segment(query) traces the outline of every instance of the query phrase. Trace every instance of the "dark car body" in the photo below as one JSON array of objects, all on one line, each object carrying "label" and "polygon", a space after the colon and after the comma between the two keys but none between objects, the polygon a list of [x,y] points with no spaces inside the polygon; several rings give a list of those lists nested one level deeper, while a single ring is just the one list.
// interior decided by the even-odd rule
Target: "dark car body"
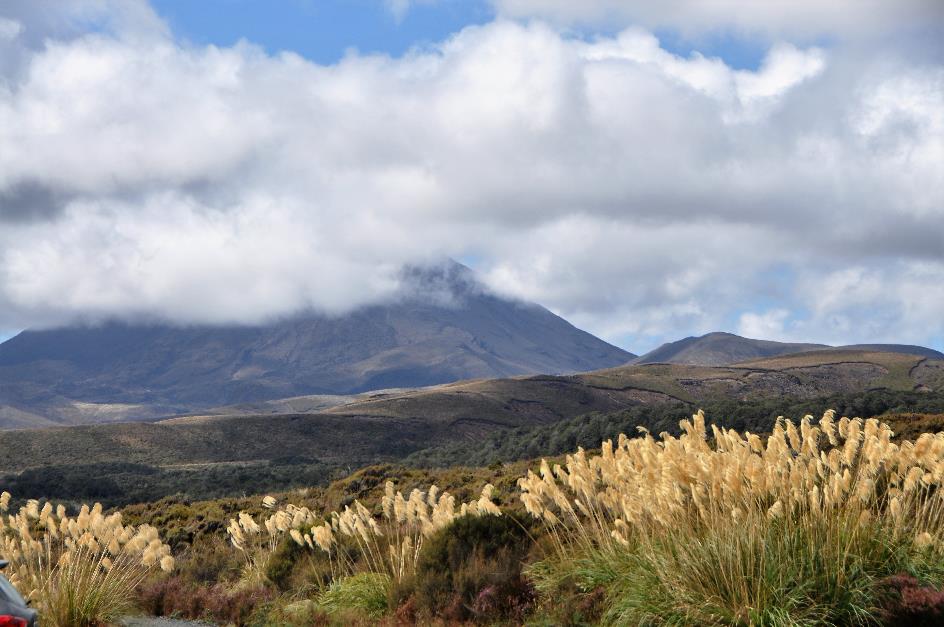
[{"label": "dark car body", "polygon": [[[37,627],[39,623],[36,611],[28,607],[27,601],[23,598],[6,577],[0,574],[0,625],[12,625],[30,627]],[[0,559],[0,569],[5,568],[9,563]]]}]

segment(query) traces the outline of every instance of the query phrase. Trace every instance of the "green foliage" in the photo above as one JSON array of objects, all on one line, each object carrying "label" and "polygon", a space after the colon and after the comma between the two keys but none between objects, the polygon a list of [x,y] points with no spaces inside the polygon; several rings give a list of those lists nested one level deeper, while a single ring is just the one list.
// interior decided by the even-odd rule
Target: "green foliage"
[{"label": "green foliage", "polygon": [[287,590],[297,562],[302,556],[307,555],[307,551],[301,547],[294,541],[286,535],[280,542],[277,548],[270,556],[265,565],[265,578],[281,590]]},{"label": "green foliage", "polygon": [[274,625],[281,627],[311,627],[337,624],[337,621],[332,621],[318,606],[314,601],[307,599],[299,600],[289,599],[279,599],[262,607],[253,614],[250,624],[253,627],[268,627]]},{"label": "green foliage", "polygon": [[[615,625],[666,624],[671,625],[874,625],[878,618],[877,582],[897,571],[909,569],[909,540],[893,540],[880,528],[854,534],[851,529],[795,527],[771,524],[758,535],[755,528],[732,526],[717,534],[708,528],[701,538],[672,537],[642,550],[599,550],[566,560],[551,558],[533,565],[528,571],[548,600],[572,596],[575,586],[586,600],[602,589],[605,599],[600,624]],[[840,526],[857,522],[837,521]]]},{"label": "green foliage", "polygon": [[342,614],[353,611],[362,613],[368,617],[375,618],[382,616],[388,608],[388,596],[391,584],[391,578],[385,574],[375,573],[360,573],[351,576],[342,578],[335,581],[319,595],[317,601],[319,608],[330,614]]}]

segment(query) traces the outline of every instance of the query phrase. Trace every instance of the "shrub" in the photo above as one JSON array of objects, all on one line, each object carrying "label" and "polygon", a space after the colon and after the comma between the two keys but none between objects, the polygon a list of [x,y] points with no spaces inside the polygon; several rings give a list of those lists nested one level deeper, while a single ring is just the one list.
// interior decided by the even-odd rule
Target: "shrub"
[{"label": "shrub", "polygon": [[[161,542],[156,529],[146,525],[138,527],[123,525],[120,512],[105,516],[99,503],[91,508],[84,504],[76,517],[68,517],[62,505],[55,509],[49,501],[40,509],[38,501],[31,500],[14,515],[0,518],[0,533],[3,539],[3,555],[10,561],[11,581],[25,597],[38,605],[45,624],[68,626],[98,625],[113,622],[132,607],[135,589],[147,576],[158,568],[169,571],[175,567],[169,547]],[[0,500],[0,509],[7,510],[10,494],[4,492]]]},{"label": "shrub", "polygon": [[209,586],[197,585],[179,576],[163,580],[150,582],[142,586],[139,599],[141,609],[151,615],[162,616],[176,616],[191,619],[208,619],[223,624],[246,625],[274,596],[273,592],[265,587],[244,585],[234,589],[224,584]]},{"label": "shrub", "polygon": [[521,521],[511,515],[478,517],[466,516],[458,518],[429,538],[418,559],[415,576],[408,586],[415,596],[417,609],[431,615],[441,615],[452,620],[512,618],[520,621],[533,599],[533,590],[522,574],[522,563],[530,548],[531,540],[527,526],[531,521]]},{"label": "shrub", "polygon": [[944,624],[944,591],[923,586],[915,577],[900,573],[881,582],[882,598],[882,609],[880,615],[885,625],[908,625],[914,627],[930,627]]},{"label": "shrub", "polygon": [[303,555],[303,547],[300,546],[289,537],[284,536],[266,563],[265,578],[281,590],[287,590],[298,559]]},{"label": "shrub", "polygon": [[306,599],[301,601],[295,600],[275,600],[253,614],[253,625],[265,626],[274,625],[281,627],[324,627],[338,624],[337,620],[332,621],[333,617],[328,615],[319,608],[318,604],[311,600]]},{"label": "shrub", "polygon": [[177,565],[177,572],[183,577],[196,583],[207,584],[231,579],[238,574],[241,564],[235,557],[232,550],[232,545],[224,539],[217,536],[207,536],[186,548],[183,553],[178,556]]},{"label": "shrub", "polygon": [[804,624],[820,621],[842,624],[864,624],[877,621],[878,581],[898,571],[913,571],[933,582],[942,581],[944,526],[944,434],[924,434],[915,442],[893,443],[891,429],[876,420],[836,420],[828,411],[816,426],[808,415],[799,425],[779,419],[765,444],[758,436],[713,428],[710,444],[702,412],[681,423],[682,436],[663,435],[660,442],[649,436],[603,443],[601,456],[590,458],[581,450],[568,457],[564,467],[542,463],[539,476],[531,472],[519,481],[525,508],[544,523],[554,543],[554,556],[530,568],[539,589],[550,594],[571,576],[586,593],[603,586],[607,595],[607,624],[673,623],[698,624]]}]

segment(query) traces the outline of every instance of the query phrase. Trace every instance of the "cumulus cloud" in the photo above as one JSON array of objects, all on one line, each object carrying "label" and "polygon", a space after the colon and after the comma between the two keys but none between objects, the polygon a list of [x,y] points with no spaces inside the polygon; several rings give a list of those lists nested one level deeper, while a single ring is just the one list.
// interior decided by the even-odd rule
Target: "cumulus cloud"
[{"label": "cumulus cloud", "polygon": [[491,0],[499,14],[514,17],[537,17],[564,24],[599,25],[603,23],[631,23],[656,28],[672,28],[693,34],[711,30],[735,30],[766,35],[812,37],[824,35],[869,36],[887,32],[891,28],[912,28],[940,22],[944,17],[944,6],[936,0],[900,0],[896,2],[881,0],[807,0],[748,2],[741,0],[638,0],[631,2],[615,0]]},{"label": "cumulus cloud", "polygon": [[[921,287],[944,278],[944,68],[913,60],[891,45],[868,50],[774,42],[757,71],[736,70],[715,57],[673,55],[648,31],[635,25],[611,36],[582,39],[545,22],[498,20],[400,57],[350,54],[335,65],[321,66],[290,53],[270,55],[247,41],[228,48],[191,46],[177,41],[146,4],[87,0],[65,22],[47,23],[26,2],[1,9],[0,44],[13,51],[0,83],[0,328],[61,323],[80,317],[147,316],[182,322],[254,322],[308,308],[337,314],[396,294],[401,267],[444,257],[476,257],[482,275],[494,290],[543,303],[590,330],[640,351],[660,339],[733,326],[841,342],[901,338],[926,342],[942,334],[940,288]],[[784,267],[792,270],[773,290],[769,270]],[[758,293],[776,303],[758,309]]]},{"label": "cumulus cloud", "polygon": [[778,340],[785,339],[785,325],[790,315],[790,311],[781,307],[760,312],[744,312],[739,318],[737,329],[737,333],[745,337]]}]

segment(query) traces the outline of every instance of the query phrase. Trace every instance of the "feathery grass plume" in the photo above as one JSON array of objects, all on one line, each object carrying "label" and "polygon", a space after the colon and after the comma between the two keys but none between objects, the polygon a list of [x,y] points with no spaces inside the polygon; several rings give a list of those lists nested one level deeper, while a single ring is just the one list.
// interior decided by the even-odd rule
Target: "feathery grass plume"
[{"label": "feathery grass plume", "polygon": [[281,508],[277,507],[277,500],[271,496],[265,496],[262,500],[262,505],[273,513],[258,522],[246,512],[240,512],[236,519],[230,519],[227,531],[232,545],[243,554],[245,561],[243,568],[241,582],[246,585],[265,583],[268,564],[270,559],[277,549],[282,538],[287,533],[293,538],[300,537],[298,529],[311,525],[319,519],[309,508],[288,504]]},{"label": "feathery grass plume", "polygon": [[875,617],[875,581],[901,571],[919,572],[938,585],[944,581],[944,434],[924,434],[914,442],[893,443],[891,428],[875,419],[839,419],[830,410],[816,423],[807,415],[798,424],[780,418],[765,445],[758,437],[712,426],[710,439],[703,412],[681,422],[682,436],[663,434],[658,441],[646,432],[639,438],[604,442],[599,456],[588,456],[581,448],[552,469],[546,462],[518,481],[525,509],[545,524],[557,553],[532,570],[541,588],[553,590],[563,575],[577,575],[588,589],[606,586],[611,601],[605,621],[616,624],[663,622],[702,624],[804,623],[816,619],[834,623],[865,624]]},{"label": "feathery grass plume", "polygon": [[[170,572],[176,566],[169,547],[160,540],[155,527],[123,525],[121,513],[104,515],[101,504],[83,505],[75,517],[67,516],[64,505],[54,508],[48,501],[40,508],[38,500],[31,500],[16,513],[0,517],[0,531],[3,558],[9,560],[8,572],[11,581],[23,595],[39,608],[44,625],[68,626],[110,624],[132,608],[134,590],[150,573],[158,569]],[[0,497],[0,511],[8,512],[10,495],[6,491]]]},{"label": "feathery grass plume", "polygon": [[[292,535],[298,545],[319,549],[328,555],[332,576],[335,580],[362,572],[367,572],[386,576],[389,581],[396,582],[415,572],[416,562],[425,539],[460,516],[502,515],[492,499],[493,486],[486,484],[477,500],[462,504],[457,507],[455,498],[447,492],[442,492],[434,485],[426,492],[416,489],[407,497],[395,490],[393,482],[387,481],[381,505],[381,514],[378,519],[358,501],[338,512],[331,512],[323,524],[311,526],[306,532]],[[356,547],[356,557],[341,548],[345,542]]]}]

